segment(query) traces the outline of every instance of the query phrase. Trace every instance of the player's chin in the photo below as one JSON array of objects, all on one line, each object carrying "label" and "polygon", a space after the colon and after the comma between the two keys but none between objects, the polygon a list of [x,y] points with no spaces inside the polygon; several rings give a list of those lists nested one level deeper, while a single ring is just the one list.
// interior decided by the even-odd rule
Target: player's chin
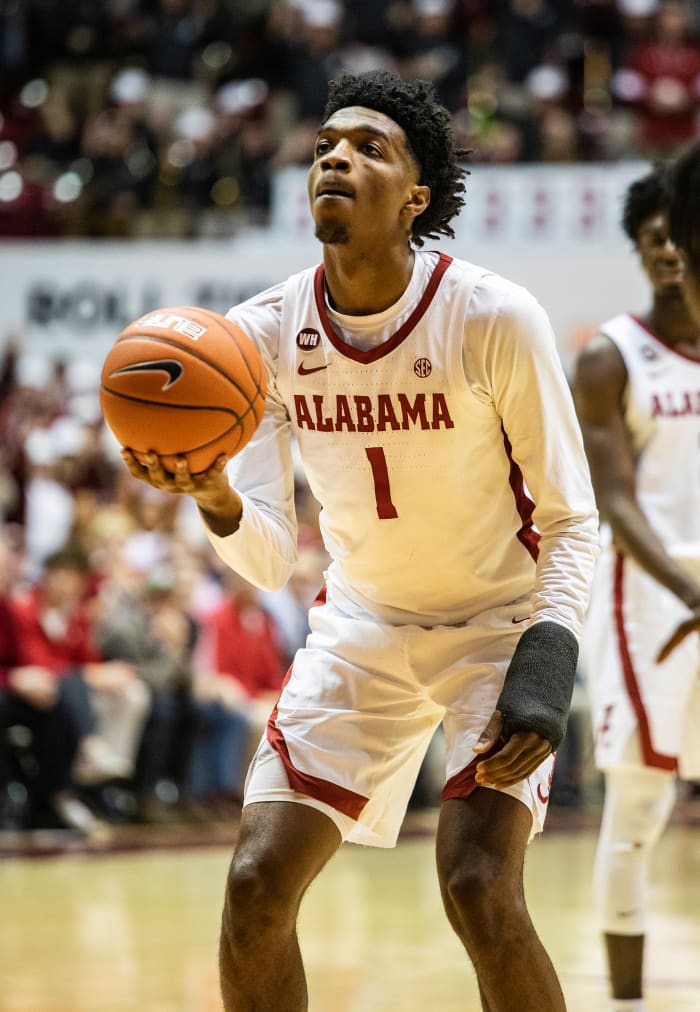
[{"label": "player's chin", "polygon": [[316,220],[315,235],[320,242],[326,245],[340,245],[347,244],[350,240],[350,231],[348,226],[335,220],[334,221],[324,220]]},{"label": "player's chin", "polygon": [[683,275],[675,275],[667,276],[661,279],[658,285],[658,291],[667,297],[673,297],[684,298],[684,280]]}]

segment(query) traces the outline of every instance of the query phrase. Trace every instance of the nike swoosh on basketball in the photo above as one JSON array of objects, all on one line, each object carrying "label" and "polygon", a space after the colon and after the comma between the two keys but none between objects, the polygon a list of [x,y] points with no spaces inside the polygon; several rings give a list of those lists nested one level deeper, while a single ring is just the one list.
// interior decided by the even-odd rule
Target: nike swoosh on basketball
[{"label": "nike swoosh on basketball", "polygon": [[303,362],[298,366],[298,375],[308,375],[324,370],[328,367],[328,363],[321,366],[307,368]]},{"label": "nike swoosh on basketball", "polygon": [[519,618],[513,617],[511,621],[512,621],[512,624],[518,624],[522,622],[526,621],[532,616],[528,615],[521,618]]},{"label": "nike swoosh on basketball", "polygon": [[184,370],[182,365],[179,361],[173,360],[156,360],[131,364],[115,371],[110,374],[110,378],[121,375],[133,373],[146,372],[162,372],[166,373],[169,379],[161,389],[165,390],[169,388],[181,378]]}]

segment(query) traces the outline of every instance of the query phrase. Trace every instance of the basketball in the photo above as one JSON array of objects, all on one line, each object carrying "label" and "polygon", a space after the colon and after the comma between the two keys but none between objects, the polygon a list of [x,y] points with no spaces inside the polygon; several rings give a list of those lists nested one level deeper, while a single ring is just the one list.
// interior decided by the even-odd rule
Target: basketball
[{"label": "basketball", "polygon": [[214,311],[197,307],[180,306],[154,310],[135,320],[123,330],[105,358],[101,376],[100,399],[104,419],[119,442],[132,450],[139,461],[149,450],[158,453],[166,470],[175,471],[175,456],[186,456],[191,473],[206,471],[220,455],[233,456],[247,444],[262,419],[265,403],[266,383],[264,366],[254,343],[237,325]]}]

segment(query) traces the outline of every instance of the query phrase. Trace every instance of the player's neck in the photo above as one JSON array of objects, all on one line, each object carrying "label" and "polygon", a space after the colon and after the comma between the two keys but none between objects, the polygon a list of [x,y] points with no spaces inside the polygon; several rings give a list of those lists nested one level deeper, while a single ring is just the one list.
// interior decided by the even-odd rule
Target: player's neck
[{"label": "player's neck", "polygon": [[403,246],[398,249],[384,249],[378,254],[368,255],[366,250],[357,253],[349,246],[325,245],[324,250],[324,261],[327,288],[332,306],[340,313],[350,315],[370,315],[384,311],[400,299],[410,282],[413,270],[415,254],[410,248]]},{"label": "player's neck", "polygon": [[684,302],[679,299],[665,299],[656,297],[646,318],[650,327],[659,340],[670,347],[683,346],[700,357],[700,330],[690,315]]}]

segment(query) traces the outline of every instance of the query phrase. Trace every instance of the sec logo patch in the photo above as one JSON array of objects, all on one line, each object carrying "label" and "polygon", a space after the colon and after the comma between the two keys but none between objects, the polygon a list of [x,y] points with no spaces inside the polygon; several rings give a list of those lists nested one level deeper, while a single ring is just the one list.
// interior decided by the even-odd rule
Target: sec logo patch
[{"label": "sec logo patch", "polygon": [[427,378],[432,373],[432,364],[428,358],[418,358],[414,364],[414,373],[421,378]]}]

